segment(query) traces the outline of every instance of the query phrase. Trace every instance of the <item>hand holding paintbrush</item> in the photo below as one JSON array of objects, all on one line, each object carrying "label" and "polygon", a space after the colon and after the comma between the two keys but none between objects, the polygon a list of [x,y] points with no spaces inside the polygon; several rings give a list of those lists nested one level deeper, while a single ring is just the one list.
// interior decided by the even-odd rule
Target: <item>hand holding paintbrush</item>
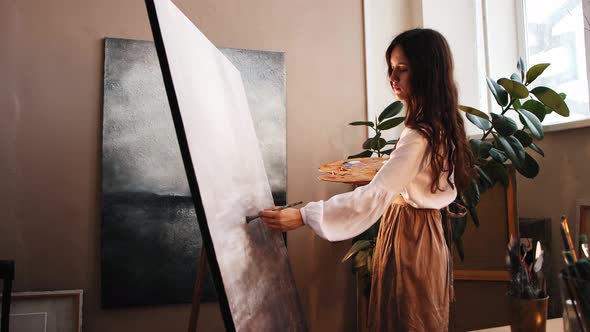
[{"label": "hand holding paintbrush", "polygon": [[265,224],[270,228],[274,230],[283,232],[293,230],[298,228],[304,225],[302,216],[300,210],[292,207],[297,205],[302,204],[302,202],[299,202],[282,207],[264,210],[260,211],[258,215]]},{"label": "hand holding paintbrush", "polygon": [[[289,204],[284,206],[276,207],[268,210],[272,211],[280,211],[289,208],[299,205],[303,203],[304,202],[300,201],[298,202]],[[260,214],[256,215],[246,216],[246,222],[248,223],[260,217]]]}]

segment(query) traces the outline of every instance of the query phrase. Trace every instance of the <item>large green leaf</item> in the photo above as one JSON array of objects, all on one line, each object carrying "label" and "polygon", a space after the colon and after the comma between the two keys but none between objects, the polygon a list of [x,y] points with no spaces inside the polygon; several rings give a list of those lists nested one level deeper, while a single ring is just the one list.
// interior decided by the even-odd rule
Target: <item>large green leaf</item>
[{"label": "large green leaf", "polygon": [[488,86],[495,98],[498,104],[499,105],[503,107],[507,105],[509,101],[508,94],[505,89],[493,80],[488,77],[486,78]]},{"label": "large green leaf", "polygon": [[493,166],[495,170],[498,181],[502,183],[504,187],[508,187],[509,177],[506,165],[504,164],[497,163],[493,163]]},{"label": "large green leaf", "polygon": [[533,150],[539,154],[544,157],[545,156],[543,151],[536,145],[534,144],[536,143],[532,143],[529,147]]},{"label": "large green leaf", "polygon": [[489,156],[489,152],[492,147],[492,144],[488,142],[479,140],[477,139],[470,139],[470,144],[472,151],[473,155],[477,158],[486,158]]},{"label": "large green leaf", "polygon": [[349,158],[364,158],[371,157],[373,153],[374,152],[370,150],[366,150],[357,154],[346,157]]},{"label": "large green leaf", "polygon": [[462,199],[468,207],[469,206],[475,206],[479,203],[480,199],[480,195],[476,180],[474,179],[473,178],[470,184],[462,193]]},{"label": "large green leaf", "polygon": [[510,118],[496,113],[492,113],[492,123],[495,130],[502,136],[506,137],[510,136],[514,134],[518,128],[516,123]]},{"label": "large green leaf", "polygon": [[508,175],[505,164],[498,162],[494,160],[489,160],[487,163],[481,166],[482,170],[491,178],[493,182],[500,181],[506,188],[508,184]]},{"label": "large green leaf", "polygon": [[370,121],[357,121],[349,123],[349,125],[356,126],[365,125],[374,128],[374,123]]},{"label": "large green leaf", "polygon": [[467,113],[466,116],[468,120],[479,128],[485,131],[489,130],[492,126],[491,122],[489,120]]},{"label": "large green leaf", "polygon": [[475,226],[479,227],[480,224],[478,215],[477,211],[476,206],[468,206],[466,207],[472,220],[475,225]]},{"label": "large green leaf", "polygon": [[458,106],[459,110],[466,112],[468,114],[470,114],[486,120],[490,120],[489,119],[488,115],[484,113],[479,110],[472,107],[461,105]]},{"label": "large green leaf", "polygon": [[530,91],[536,97],[544,104],[549,107],[557,113],[563,116],[569,116],[569,109],[563,98],[553,90],[547,87],[539,86]]},{"label": "large green leaf", "polygon": [[353,266],[355,269],[359,269],[367,265],[367,255],[369,255],[369,253],[365,250],[363,250],[358,252],[357,253],[354,257],[354,261]]},{"label": "large green leaf", "polygon": [[379,150],[386,146],[386,140],[382,138],[374,138],[371,144],[371,148],[374,150]]},{"label": "large green leaf", "polygon": [[550,64],[548,63],[540,63],[542,64],[537,64],[533,66],[527,71],[526,76],[526,83],[529,84],[534,81],[537,77],[541,75]]},{"label": "large green leaf", "polygon": [[531,112],[530,112],[525,109],[521,109],[517,111],[520,113],[532,135],[539,140],[543,138],[544,134],[544,130],[541,122],[537,116]]},{"label": "large green leaf", "polygon": [[537,176],[539,172],[539,166],[535,159],[527,153],[525,153],[525,158],[522,167],[516,167],[519,172],[519,173],[528,178],[533,178]]},{"label": "large green leaf", "polygon": [[507,137],[497,136],[497,140],[501,146],[503,151],[505,152],[507,156],[513,163],[517,168],[522,166],[525,158],[525,153],[524,148],[520,142],[516,138],[512,136]]},{"label": "large green leaf", "polygon": [[369,138],[363,143],[362,148],[367,150],[370,149],[371,149],[373,142],[374,138]]},{"label": "large green leaf", "polygon": [[553,112],[554,110],[551,108],[547,106],[545,106],[545,114],[549,114]]},{"label": "large green leaf", "polygon": [[519,107],[514,107],[517,109],[524,109],[535,114],[540,121],[543,121],[546,114],[546,108],[543,104],[538,101],[533,99],[529,99],[523,104]]},{"label": "large green leaf", "polygon": [[461,198],[470,214],[475,225],[479,227],[479,220],[475,206],[476,207],[480,200],[480,195],[479,188],[475,179],[472,180],[468,188],[461,193]]},{"label": "large green leaf", "polygon": [[525,98],[529,95],[529,91],[528,90],[522,83],[512,80],[504,78],[502,78],[498,80],[498,84],[500,84],[514,99],[518,99]]},{"label": "large green leaf", "polygon": [[522,130],[517,130],[519,131],[515,132],[514,137],[516,137],[522,145],[522,146],[526,148],[526,147],[530,146],[533,142],[532,138],[527,133]]},{"label": "large green leaf", "polygon": [[493,149],[490,149],[489,154],[491,155],[493,159],[501,163],[505,162],[507,159],[507,158],[506,154],[502,151],[495,148],[491,148]]},{"label": "large green leaf", "polygon": [[397,117],[395,118],[389,119],[382,122],[378,124],[377,128],[380,130],[386,130],[395,127],[404,122],[405,118],[406,117]]},{"label": "large green leaf", "polygon": [[379,123],[380,122],[384,120],[395,116],[400,113],[403,107],[403,105],[401,101],[395,101],[385,108],[381,113],[378,118]]},{"label": "large green leaf", "polygon": [[523,57],[519,57],[518,61],[517,62],[517,68],[520,72],[520,76],[523,78],[525,77],[526,67],[524,62],[522,58]]},{"label": "large green leaf", "polygon": [[[476,165],[475,167],[481,180],[482,180],[490,187],[494,185],[494,181],[488,176],[482,168]],[[480,191],[481,193],[481,190]]]},{"label": "large green leaf", "polygon": [[371,242],[367,240],[359,240],[361,241],[356,241],[343,258],[342,261],[343,262],[345,261],[360,251],[365,249],[371,246]]},{"label": "large green leaf", "polygon": [[[458,238],[453,240],[461,261],[464,261],[464,250],[462,238]],[[463,224],[466,224],[466,218],[461,218],[463,220],[459,221]]]}]

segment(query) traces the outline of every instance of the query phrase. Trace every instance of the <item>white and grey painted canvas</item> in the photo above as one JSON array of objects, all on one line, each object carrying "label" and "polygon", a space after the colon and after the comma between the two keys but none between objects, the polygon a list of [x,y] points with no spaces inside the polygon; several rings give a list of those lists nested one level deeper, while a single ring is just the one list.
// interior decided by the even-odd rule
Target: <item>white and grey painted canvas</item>
[{"label": "white and grey painted canvas", "polygon": [[281,234],[271,230],[259,220],[247,224],[244,218],[274,204],[258,141],[251,116],[240,72],[169,0],[145,0],[174,123],[197,216],[207,252],[225,324],[226,330],[253,331],[298,331],[307,329]]},{"label": "white and grey painted canvas", "polygon": [[[150,41],[109,38],[105,40],[104,106],[103,125],[103,153],[101,251],[101,286],[103,307],[112,307],[190,303],[202,245],[202,241],[172,119],[154,43]],[[270,183],[275,204],[283,205],[286,201],[285,53],[236,49],[220,49],[241,72],[248,101]],[[208,273],[203,290],[203,301],[213,301],[216,297],[213,283]],[[225,146],[219,145],[220,152]]]}]

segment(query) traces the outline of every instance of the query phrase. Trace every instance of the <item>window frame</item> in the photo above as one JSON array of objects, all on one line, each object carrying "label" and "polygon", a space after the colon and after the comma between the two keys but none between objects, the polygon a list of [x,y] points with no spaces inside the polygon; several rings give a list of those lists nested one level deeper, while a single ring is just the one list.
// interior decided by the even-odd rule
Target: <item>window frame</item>
[{"label": "window frame", "polygon": [[[525,20],[526,10],[526,0],[515,0],[516,18],[516,25],[517,29],[516,33],[518,49],[518,54],[523,57],[527,66],[529,57],[527,43],[526,18]],[[547,124],[543,124],[544,132],[553,132],[572,129],[590,127],[590,106],[586,118],[568,121],[566,116],[557,123]],[[590,49],[590,31],[586,27],[586,22],[584,22],[584,45],[586,64],[586,76],[588,89],[587,93],[590,100],[590,63],[589,59]],[[582,7],[582,11],[585,13],[588,6],[583,0],[580,0]]]},{"label": "window frame", "polygon": [[[377,42],[372,34],[376,31],[381,34],[389,34],[394,35],[412,27],[421,26],[431,27],[429,22],[424,21],[424,0],[363,0],[363,32],[364,38],[366,107],[365,111],[368,121],[372,121],[381,108],[395,100],[394,94],[385,92],[386,84],[384,76],[374,69],[384,66],[382,54],[384,41]],[[506,38],[505,34],[510,33],[515,39],[509,41],[517,46],[509,46],[510,51],[527,59],[525,16],[526,5],[525,0],[511,0],[507,1],[487,0],[475,0],[476,12],[476,25],[472,28],[480,30],[478,37],[482,44],[479,62],[479,67],[472,69],[484,74],[476,83],[479,87],[481,99],[479,105],[467,105],[481,108],[481,111],[489,115],[491,110],[496,110],[497,106],[494,99],[485,82],[485,76],[493,77],[491,67],[514,68],[517,59],[511,59],[510,63],[499,63],[495,61],[491,64],[491,58],[489,50],[490,38]],[[490,29],[494,22],[488,22],[489,6],[510,6],[500,10],[507,9],[514,12],[513,18],[516,31],[505,31],[503,36],[490,36]],[[590,127],[590,110],[587,118],[543,125],[545,132],[550,132]],[[588,83],[588,94],[590,97],[590,33],[589,29],[584,29],[586,72]],[[399,137],[402,128],[396,128],[391,132],[385,133],[388,139],[394,139]],[[590,17],[590,3],[581,0],[584,12]],[[476,133],[470,130],[467,135],[472,138],[481,137],[481,133]],[[371,129],[367,127],[367,136],[372,135]],[[584,27],[589,25],[584,21]],[[459,51],[453,49],[453,54]]]}]

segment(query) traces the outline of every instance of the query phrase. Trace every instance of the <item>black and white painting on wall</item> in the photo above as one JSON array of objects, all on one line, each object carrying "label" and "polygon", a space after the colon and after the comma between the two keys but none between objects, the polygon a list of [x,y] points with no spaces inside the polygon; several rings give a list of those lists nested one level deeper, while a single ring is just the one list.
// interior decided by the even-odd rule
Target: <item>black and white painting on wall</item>
[{"label": "black and white painting on wall", "polygon": [[[162,78],[161,71],[153,42],[109,38],[105,40],[102,171],[101,278],[102,307],[114,307],[184,303],[191,302],[202,242]],[[240,70],[247,98],[275,203],[280,206],[286,203],[286,149],[285,66],[284,53],[235,49],[221,49],[222,53]],[[203,291],[203,301],[215,301],[215,290],[209,273]]]}]

